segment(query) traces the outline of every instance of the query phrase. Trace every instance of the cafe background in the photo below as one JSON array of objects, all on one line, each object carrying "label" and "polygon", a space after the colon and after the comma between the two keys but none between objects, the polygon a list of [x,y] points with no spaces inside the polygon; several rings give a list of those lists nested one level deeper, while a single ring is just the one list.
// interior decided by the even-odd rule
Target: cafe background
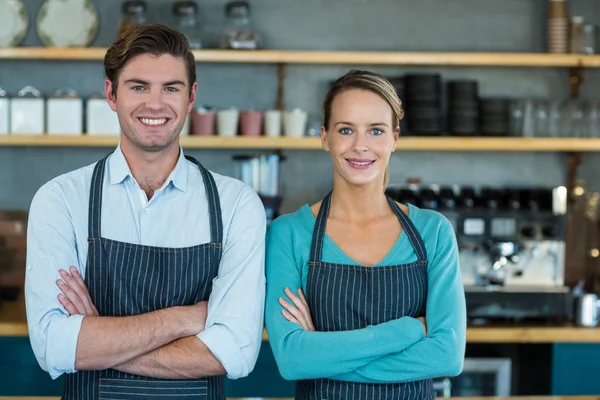
[{"label": "cafe background", "polygon": [[[600,394],[600,328],[595,327],[593,293],[598,294],[597,228],[600,152],[600,60],[596,26],[600,21],[600,1],[573,0],[550,7],[548,0],[253,0],[249,2],[250,40],[244,44],[261,48],[207,54],[220,46],[228,23],[225,0],[200,0],[195,13],[202,50],[196,50],[198,98],[183,140],[184,149],[213,171],[245,180],[261,194],[271,218],[322,198],[332,185],[330,156],[320,149],[317,137],[323,99],[332,81],[354,67],[380,72],[391,79],[408,108],[401,139],[390,161],[390,195],[444,212],[454,222],[466,260],[490,266],[497,262],[512,265],[536,253],[530,246],[537,245],[547,257],[535,258],[533,279],[525,273],[522,285],[531,289],[520,303],[513,297],[492,298],[493,293],[475,293],[477,305],[506,306],[501,312],[471,317],[466,368],[462,379],[438,380],[439,395]],[[24,5],[28,23],[22,42],[0,49],[0,87],[7,95],[0,98],[0,205],[6,231],[0,245],[0,284],[4,289],[0,303],[0,395],[59,395],[63,379],[52,381],[36,364],[25,332],[20,281],[25,269],[23,241],[26,212],[37,189],[53,177],[100,160],[117,142],[117,132],[102,116],[104,99],[92,99],[103,90],[102,51],[114,41],[123,24],[122,2],[92,0],[93,12],[84,11],[87,0],[0,0],[0,40],[6,40],[8,25],[17,30],[24,19],[12,15],[16,3]],[[247,379],[226,382],[229,396],[293,396],[293,383],[280,378],[266,337],[255,370]],[[173,14],[173,1],[155,0],[145,2],[145,20],[181,27]],[[466,275],[479,283],[488,278],[518,289],[519,279],[485,273]],[[71,48],[67,54],[54,51],[60,41],[79,40],[99,54]],[[486,226],[500,226],[503,239],[486,248],[491,234]],[[10,104],[6,129],[2,134],[2,105]],[[266,50],[287,50],[255,61]],[[522,316],[525,311],[539,308],[548,312]],[[494,225],[491,214],[504,216]],[[44,128],[35,133],[35,120]],[[295,51],[324,51],[320,55]],[[479,254],[467,247],[475,242]],[[90,21],[85,27],[76,21]]]}]

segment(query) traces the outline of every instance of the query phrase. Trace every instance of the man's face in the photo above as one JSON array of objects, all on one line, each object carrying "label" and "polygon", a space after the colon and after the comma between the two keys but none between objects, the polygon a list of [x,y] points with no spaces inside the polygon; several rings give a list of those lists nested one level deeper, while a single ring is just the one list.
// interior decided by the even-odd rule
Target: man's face
[{"label": "man's face", "polygon": [[174,57],[168,54],[157,56],[149,54],[142,54],[131,59],[122,70],[119,75],[116,96],[112,95],[113,85],[108,79],[105,83],[105,94],[112,109],[117,113],[122,131],[122,140],[145,152],[158,152],[178,143],[177,139],[196,98],[197,85],[195,81],[190,92],[186,69],[183,59]]}]

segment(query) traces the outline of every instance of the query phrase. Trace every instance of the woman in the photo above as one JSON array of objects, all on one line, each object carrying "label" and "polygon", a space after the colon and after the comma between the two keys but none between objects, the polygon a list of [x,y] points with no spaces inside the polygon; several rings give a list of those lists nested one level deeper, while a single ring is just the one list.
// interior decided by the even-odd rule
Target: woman
[{"label": "woman", "polygon": [[390,83],[379,75],[363,71],[350,71],[332,86],[323,104],[324,123],[321,129],[323,148],[331,154],[334,170],[333,189],[322,201],[275,220],[269,228],[267,239],[267,287],[266,324],[270,342],[281,374],[287,380],[297,380],[295,399],[434,399],[432,378],[458,375],[462,370],[465,347],[466,319],[465,302],[459,267],[457,244],[451,223],[439,213],[396,203],[385,195],[389,159],[399,136],[399,121],[403,116],[401,103]]}]

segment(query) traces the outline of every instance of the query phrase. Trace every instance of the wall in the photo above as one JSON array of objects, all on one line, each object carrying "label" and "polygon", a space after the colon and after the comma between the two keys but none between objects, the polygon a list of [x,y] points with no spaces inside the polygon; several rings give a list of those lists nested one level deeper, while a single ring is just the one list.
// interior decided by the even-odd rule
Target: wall
[{"label": "wall", "polygon": [[[431,0],[312,0],[253,0],[252,5],[252,20],[269,48],[293,49],[445,51],[492,51],[543,52],[545,48],[545,1],[523,0],[457,0],[451,1]],[[564,155],[551,153],[520,153],[404,152],[400,149],[391,159],[391,183],[402,183],[409,177],[420,177],[425,182],[480,184],[489,181],[496,185],[564,184]],[[0,153],[0,208],[27,209],[33,195],[39,186],[54,176],[96,161],[110,149],[48,148],[4,148]],[[276,67],[271,65],[199,64],[197,68],[200,88],[197,104],[265,108],[273,107],[276,99]],[[445,80],[455,78],[477,78],[480,82],[481,96],[540,97],[567,97],[567,69],[523,68],[415,68],[359,66],[392,76],[412,71],[436,71],[442,73]],[[13,94],[25,85],[34,85],[47,95],[64,86],[74,88],[83,97],[102,90],[103,74],[101,62],[17,61],[1,60],[0,65],[0,87]],[[302,204],[318,200],[331,186],[330,160],[327,154],[320,151],[291,151],[282,169],[283,212],[292,211]],[[286,84],[286,106],[302,107],[310,111],[310,121],[318,124],[320,120],[320,105],[329,83],[353,66],[289,66]],[[93,0],[100,13],[100,29],[93,46],[108,46],[114,39],[120,16],[120,2]],[[223,0],[202,0],[200,13],[205,29],[206,44],[215,44],[224,21]],[[241,151],[197,151],[190,151],[208,167],[220,173],[234,174],[230,156]],[[572,0],[572,12],[598,22],[600,5],[592,0]],[[33,25],[41,0],[25,0],[32,22],[24,45],[41,45]],[[165,0],[151,1],[148,20],[169,22],[161,17],[170,15],[170,2]],[[598,71],[587,71],[582,96],[591,97],[600,80]],[[590,155],[590,165],[584,167],[581,175],[593,180],[600,158]]]}]

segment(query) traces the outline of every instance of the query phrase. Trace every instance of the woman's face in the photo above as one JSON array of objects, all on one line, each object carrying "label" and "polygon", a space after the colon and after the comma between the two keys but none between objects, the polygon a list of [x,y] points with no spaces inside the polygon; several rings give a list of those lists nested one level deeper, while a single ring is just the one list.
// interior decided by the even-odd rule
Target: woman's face
[{"label": "woman's face", "polygon": [[383,183],[384,174],[389,162],[390,154],[394,151],[400,128],[393,129],[393,112],[391,106],[379,95],[367,90],[351,89],[338,94],[332,101],[329,126],[321,128],[323,148],[331,153],[335,173],[350,184],[358,186],[365,185],[380,181]]}]

